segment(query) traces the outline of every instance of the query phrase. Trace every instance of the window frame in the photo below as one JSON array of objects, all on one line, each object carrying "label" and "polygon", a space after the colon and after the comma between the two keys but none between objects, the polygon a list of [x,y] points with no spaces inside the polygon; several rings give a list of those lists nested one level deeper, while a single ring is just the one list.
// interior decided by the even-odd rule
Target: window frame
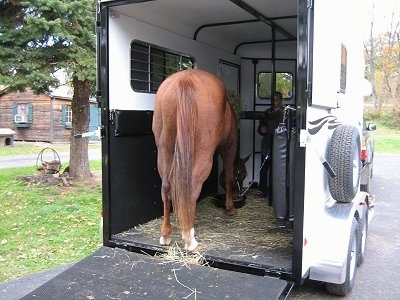
[{"label": "window frame", "polygon": [[72,129],[72,105],[66,104],[62,104],[61,122],[65,127],[67,129]]},{"label": "window frame", "polygon": [[[28,102],[18,102],[13,104],[12,109],[12,117],[13,123],[16,128],[26,128],[30,127],[33,122],[33,104]],[[25,115],[26,117],[27,122],[16,122],[15,119],[16,115]],[[23,109],[22,111],[22,107],[23,105]]]},{"label": "window frame", "polygon": [[[130,85],[133,91],[144,93],[156,93],[161,82],[167,78],[171,74],[181,70],[194,68],[194,58],[185,54],[138,40],[133,40],[130,45]],[[176,65],[173,65],[174,61],[173,61],[176,57]]]},{"label": "window frame", "polygon": [[[286,101],[292,100],[294,96],[294,86],[295,82],[294,81],[294,77],[292,72],[284,71],[280,72],[275,72],[276,75],[281,74],[286,74],[291,76],[291,90],[289,95],[287,95],[276,87],[276,91],[282,92],[283,96],[283,100]],[[266,100],[270,100],[272,95],[260,96],[260,75],[263,74],[270,74],[271,80],[272,78],[272,72],[268,71],[261,71],[257,73],[256,90],[256,94],[258,99],[265,101]],[[270,89],[271,83],[270,79],[266,84]],[[277,86],[277,77],[275,77],[275,86]]]}]

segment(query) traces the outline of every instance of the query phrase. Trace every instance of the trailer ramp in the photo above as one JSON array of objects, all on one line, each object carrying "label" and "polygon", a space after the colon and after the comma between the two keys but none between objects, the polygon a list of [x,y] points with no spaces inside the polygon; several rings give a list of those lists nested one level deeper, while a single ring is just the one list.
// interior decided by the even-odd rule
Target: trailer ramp
[{"label": "trailer ramp", "polygon": [[130,252],[119,248],[101,247],[99,250],[71,267],[21,299],[62,299],[66,300],[89,299],[207,299],[281,299],[288,287],[288,282],[276,278],[259,276],[213,268],[199,265],[189,265],[182,262],[172,262],[144,254]]}]

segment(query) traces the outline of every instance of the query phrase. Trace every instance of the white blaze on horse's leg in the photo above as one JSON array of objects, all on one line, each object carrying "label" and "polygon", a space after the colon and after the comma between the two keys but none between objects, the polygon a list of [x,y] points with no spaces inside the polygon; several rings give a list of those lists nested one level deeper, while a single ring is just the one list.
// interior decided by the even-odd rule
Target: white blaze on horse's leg
[{"label": "white blaze on horse's leg", "polygon": [[160,237],[160,242],[159,240],[160,245],[167,245],[167,246],[171,244],[171,237],[170,235],[165,237],[163,236]]},{"label": "white blaze on horse's leg", "polygon": [[189,233],[189,242],[187,243],[185,243],[185,250],[192,251],[198,246],[198,243],[195,238],[194,234],[194,228],[192,228]]}]

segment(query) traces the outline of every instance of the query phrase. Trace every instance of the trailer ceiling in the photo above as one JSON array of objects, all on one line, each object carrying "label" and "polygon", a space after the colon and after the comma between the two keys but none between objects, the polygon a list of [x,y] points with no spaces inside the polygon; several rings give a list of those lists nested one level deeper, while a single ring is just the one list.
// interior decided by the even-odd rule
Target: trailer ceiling
[{"label": "trailer ceiling", "polygon": [[[240,50],[241,45],[250,44],[271,43],[273,39],[273,27],[275,31],[275,41],[291,41],[296,40],[297,32],[297,1],[292,0],[191,0],[154,0],[115,6],[113,10],[119,14],[125,15],[153,25],[233,53]],[[107,1],[110,3],[119,1]]]}]

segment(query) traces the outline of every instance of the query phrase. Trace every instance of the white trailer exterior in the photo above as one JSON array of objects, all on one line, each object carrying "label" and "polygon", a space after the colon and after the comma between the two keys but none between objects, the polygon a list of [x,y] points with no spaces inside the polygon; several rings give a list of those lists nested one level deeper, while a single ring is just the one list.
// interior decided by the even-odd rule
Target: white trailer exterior
[{"label": "white trailer exterior", "polygon": [[[139,90],[135,85],[135,46],[162,53],[172,54],[181,59],[191,59],[195,68],[206,70],[220,76],[228,89],[240,95],[243,115],[240,121],[240,153],[251,153],[251,162],[247,164],[248,174],[244,185],[259,181],[261,137],[256,132],[257,123],[256,112],[263,112],[271,103],[269,97],[260,97],[258,78],[261,72],[274,78],[279,74],[289,74],[293,84],[283,103],[295,114],[292,139],[296,148],[289,162],[292,180],[287,191],[293,195],[294,211],[292,254],[289,264],[261,266],[265,275],[300,284],[309,278],[327,283],[328,292],[344,295],[351,291],[356,268],[363,260],[369,212],[369,191],[360,191],[360,175],[363,167],[359,156],[363,121],[363,99],[364,73],[362,40],[358,28],[361,21],[356,13],[363,1],[281,0],[272,1],[252,0],[203,0],[199,1],[169,0],[117,0],[98,2],[98,98],[102,108],[104,244],[111,247],[127,248],[135,252],[161,250],[156,246],[133,240],[129,241],[116,238],[118,233],[160,216],[159,180],[154,165],[154,150],[149,129],[154,104],[155,92],[151,78],[142,78],[148,85]],[[232,266],[228,269],[252,268],[247,262],[225,260],[212,254],[209,259]],[[210,183],[203,188],[214,192],[218,185],[212,174]],[[276,83],[271,79],[271,90],[276,89]],[[142,153],[151,153],[140,161]],[[337,127],[343,130],[333,135]],[[151,68],[150,57],[147,66]],[[342,135],[349,132],[349,138]]]}]

